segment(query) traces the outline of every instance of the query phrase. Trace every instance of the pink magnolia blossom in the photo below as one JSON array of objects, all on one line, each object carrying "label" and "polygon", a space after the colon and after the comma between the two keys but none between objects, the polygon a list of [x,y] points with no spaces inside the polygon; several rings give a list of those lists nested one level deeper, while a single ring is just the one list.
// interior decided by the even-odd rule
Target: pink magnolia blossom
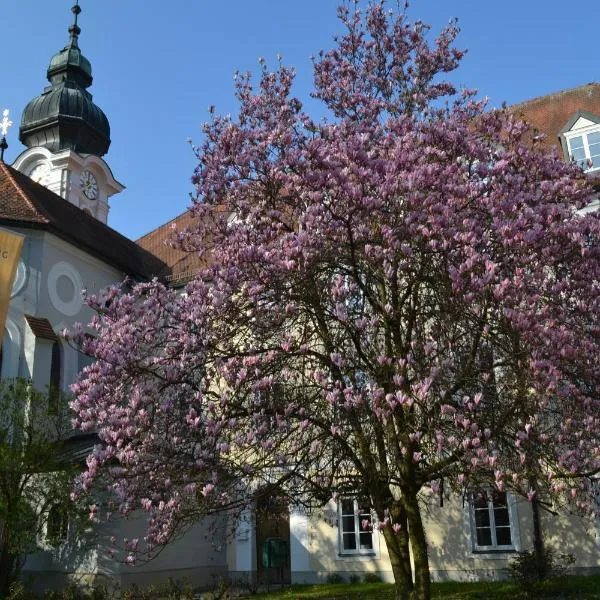
[{"label": "pink magnolia blossom", "polygon": [[[339,9],[346,30],[334,49],[314,59],[315,97],[330,117],[314,121],[291,94],[295,71],[282,65],[272,73],[263,62],[256,85],[247,74],[235,79],[240,111],[236,118],[212,115],[197,151],[192,226],[176,235],[179,247],[199,255],[204,266],[181,292],[156,281],[116,286],[87,301],[97,313],[90,325],[94,338],[76,328],[71,339],[96,360],[73,387],[77,428],[98,431],[100,442],[86,463],[79,494],[103,482],[123,515],[141,507],[149,515],[145,549],[162,547],[185,526],[219,510],[238,515],[264,490],[278,489],[290,501],[309,504],[338,492],[369,495],[385,537],[384,506],[400,529],[395,544],[407,544],[420,522],[418,495],[422,487],[441,481],[458,491],[475,484],[528,496],[531,477],[535,474],[538,494],[577,503],[578,511],[594,506],[589,486],[576,487],[571,481],[587,481],[600,471],[600,316],[600,224],[597,213],[578,214],[592,194],[579,169],[545,153],[525,125],[507,111],[487,111],[470,90],[459,93],[445,78],[464,54],[452,46],[458,30],[453,22],[431,45],[423,27],[374,3],[361,13],[356,5]],[[414,569],[428,570],[425,558]]]}]

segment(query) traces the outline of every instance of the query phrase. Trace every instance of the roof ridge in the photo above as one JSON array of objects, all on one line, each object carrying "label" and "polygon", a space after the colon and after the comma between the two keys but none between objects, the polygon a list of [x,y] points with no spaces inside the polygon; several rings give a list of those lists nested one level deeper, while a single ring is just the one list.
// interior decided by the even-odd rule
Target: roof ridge
[{"label": "roof ridge", "polygon": [[15,179],[11,171],[12,167],[11,168],[5,163],[0,161],[0,165],[11,182],[13,186],[17,192],[22,198],[26,203],[32,212],[37,215],[46,223],[50,223],[50,221],[45,214],[40,214],[40,211],[38,209],[25,193],[21,187]]},{"label": "roof ridge", "polygon": [[530,104],[537,101],[550,97],[573,91],[590,86],[600,87],[600,82],[593,81],[581,85],[572,87],[542,95],[513,104],[508,108],[513,109]]}]

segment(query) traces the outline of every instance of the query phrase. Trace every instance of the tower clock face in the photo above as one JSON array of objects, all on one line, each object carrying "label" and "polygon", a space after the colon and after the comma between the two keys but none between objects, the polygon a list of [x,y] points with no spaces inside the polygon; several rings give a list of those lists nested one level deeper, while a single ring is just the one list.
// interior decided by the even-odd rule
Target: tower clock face
[{"label": "tower clock face", "polygon": [[98,195],[98,184],[96,179],[92,173],[88,170],[84,170],[81,174],[80,180],[81,188],[85,197],[91,200],[95,200]]}]

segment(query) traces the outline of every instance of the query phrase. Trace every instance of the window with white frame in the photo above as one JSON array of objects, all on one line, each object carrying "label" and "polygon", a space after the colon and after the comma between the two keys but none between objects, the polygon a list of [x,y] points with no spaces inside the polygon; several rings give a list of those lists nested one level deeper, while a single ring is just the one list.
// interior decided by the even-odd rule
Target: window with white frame
[{"label": "window with white frame", "polygon": [[515,536],[515,524],[510,504],[510,499],[505,492],[501,492],[494,490],[479,490],[472,493],[470,507],[473,547],[474,551],[508,551],[516,549]]},{"label": "window with white frame", "polygon": [[355,498],[344,498],[339,501],[338,509],[339,511],[339,550],[341,555],[354,555],[358,554],[369,555],[374,555],[375,551],[373,535],[373,518],[368,501]]},{"label": "window with white frame", "polygon": [[584,130],[578,130],[565,135],[568,147],[569,158],[578,165],[583,171],[592,171],[600,168],[600,127],[595,124],[592,128],[587,128]]}]

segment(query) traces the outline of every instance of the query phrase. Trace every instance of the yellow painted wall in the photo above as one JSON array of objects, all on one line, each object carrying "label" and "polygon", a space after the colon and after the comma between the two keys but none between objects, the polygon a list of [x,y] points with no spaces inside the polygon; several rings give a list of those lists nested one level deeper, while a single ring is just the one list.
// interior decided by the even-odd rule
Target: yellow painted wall
[{"label": "yellow painted wall", "polygon": [[[437,497],[430,497],[422,506],[427,535],[430,565],[435,580],[471,580],[494,579],[505,577],[510,562],[517,552],[474,552],[471,536],[470,514],[468,507],[459,496],[444,499],[442,508]],[[378,551],[376,557],[358,557],[340,556],[338,552],[338,533],[335,507],[331,505],[325,508],[324,514],[314,515],[309,520],[309,537],[310,567],[315,576],[315,580],[324,580],[329,572],[341,573],[347,579],[351,573],[379,572],[384,580],[393,580],[385,541],[382,535],[375,533],[375,541]],[[545,542],[559,551],[572,553],[576,557],[575,569],[586,571],[600,568],[600,538],[595,524],[578,516],[563,514],[556,516],[542,512],[542,528]],[[531,508],[527,500],[515,499],[512,514],[518,522],[517,527],[513,527],[514,542],[517,550],[531,550],[533,545]]]}]

